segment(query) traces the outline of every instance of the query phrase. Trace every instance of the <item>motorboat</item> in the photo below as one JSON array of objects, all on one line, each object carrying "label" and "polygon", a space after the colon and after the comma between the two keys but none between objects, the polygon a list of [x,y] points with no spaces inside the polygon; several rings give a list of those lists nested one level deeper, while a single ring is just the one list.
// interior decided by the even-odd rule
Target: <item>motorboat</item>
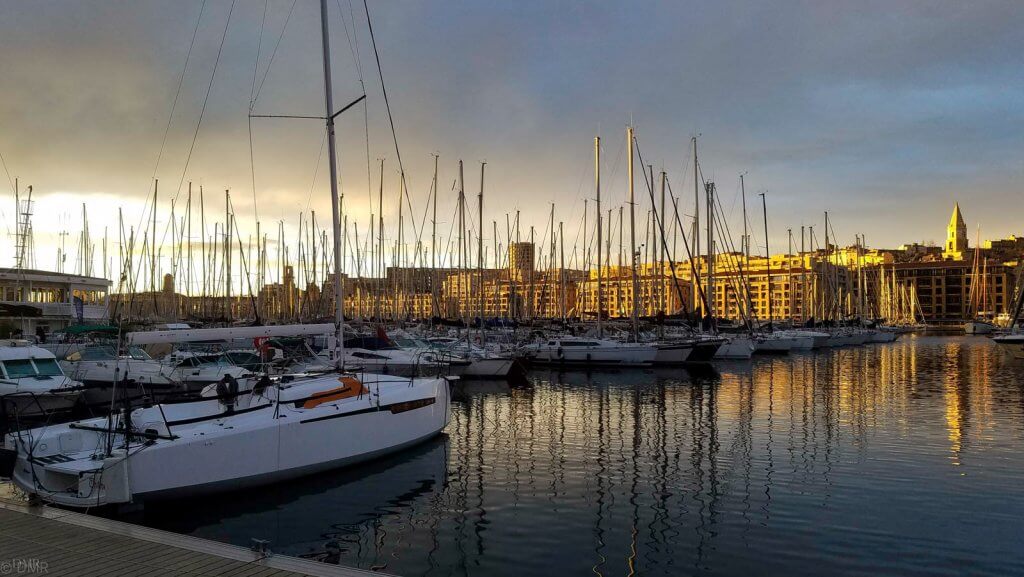
[{"label": "motorboat", "polygon": [[176,350],[161,360],[170,379],[181,384],[188,393],[198,392],[208,385],[221,381],[228,377],[241,381],[245,379],[249,379],[254,375],[248,369],[235,365],[229,356],[222,352],[207,353],[184,350]]},{"label": "motorboat", "polygon": [[455,359],[465,360],[468,364],[462,368],[459,375],[476,379],[505,378],[523,374],[525,370],[514,356],[495,352],[485,347],[466,343],[464,339],[458,339],[451,337],[435,337],[426,339],[427,345],[435,351],[447,355],[455,355]]},{"label": "motorboat", "polygon": [[591,366],[648,366],[654,363],[658,349],[652,345],[636,343],[625,343],[597,338],[563,337],[552,338],[526,346],[521,349],[522,356],[531,363],[568,366],[573,365],[586,367]]},{"label": "motorboat", "polygon": [[84,386],[82,398],[85,404],[92,407],[109,405],[112,400],[137,402],[143,399],[160,399],[188,393],[188,386],[170,377],[172,369],[153,359],[140,347],[129,347],[120,355],[114,345],[91,344],[69,348],[67,354],[59,363],[66,374]]},{"label": "motorboat", "polygon": [[282,481],[364,461],[408,447],[437,435],[448,424],[450,405],[449,383],[445,378],[411,379],[385,375],[335,373],[288,381],[283,378],[272,386],[258,387],[232,396],[124,410],[104,418],[96,418],[9,434],[4,441],[17,452],[12,480],[20,489],[49,503],[80,508],[132,503],[153,499],[186,497]]},{"label": "motorboat", "polygon": [[30,419],[50,416],[55,413],[70,411],[79,400],[83,390],[82,384],[66,376],[53,353],[23,340],[9,340],[0,342],[0,405],[0,414],[9,420],[8,424],[23,418]]}]

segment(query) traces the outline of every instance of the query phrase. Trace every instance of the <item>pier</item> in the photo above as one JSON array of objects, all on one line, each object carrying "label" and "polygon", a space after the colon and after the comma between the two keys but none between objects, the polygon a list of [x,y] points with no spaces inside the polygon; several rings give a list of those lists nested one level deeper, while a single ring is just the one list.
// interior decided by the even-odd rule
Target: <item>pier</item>
[{"label": "pier", "polygon": [[254,577],[363,577],[382,574],[291,557],[266,554],[239,547],[46,506],[36,506],[0,498],[0,574],[74,575],[84,577],[95,576],[112,577],[144,574],[151,577],[194,576]]}]

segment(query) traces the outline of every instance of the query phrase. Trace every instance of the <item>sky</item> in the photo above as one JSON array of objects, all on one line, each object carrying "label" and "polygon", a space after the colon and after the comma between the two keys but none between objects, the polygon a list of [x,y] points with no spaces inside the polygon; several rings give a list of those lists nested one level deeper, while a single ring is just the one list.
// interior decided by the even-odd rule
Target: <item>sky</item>
[{"label": "sky", "polygon": [[[485,162],[485,244],[493,246],[492,220],[506,242],[506,216],[520,211],[521,235],[546,236],[552,202],[555,222],[564,221],[566,250],[583,245],[585,199],[588,238],[594,225],[593,138],[602,136],[602,203],[606,210],[627,201],[625,129],[632,122],[644,162],[665,173],[686,220],[694,209],[691,137],[697,135],[701,174],[713,182],[733,233],[742,228],[739,175],[744,174],[755,252],[764,251],[759,193],[766,193],[770,250],[786,251],[787,229],[816,226],[819,244],[825,210],[842,244],[864,234],[868,246],[894,247],[909,242],[942,242],[954,201],[959,201],[972,235],[995,239],[1021,233],[1024,98],[1024,11],[1016,1],[785,2],[434,1],[368,2],[380,65],[378,70],[362,0],[329,0],[335,108],[366,94],[368,99],[338,117],[340,177],[352,239],[357,221],[363,243],[380,184],[382,158],[387,246],[396,238],[402,162],[408,185],[405,239],[431,234],[427,216],[435,154],[439,156],[438,237],[447,247],[454,220],[458,160],[463,159],[466,191],[474,222],[481,164]],[[0,226],[9,239],[0,251],[3,267],[14,262],[14,180],[33,187],[36,267],[54,269],[61,241],[66,244],[65,270],[74,270],[85,205],[92,240],[99,245],[106,228],[115,257],[119,209],[126,229],[144,230],[156,178],[158,235],[169,246],[172,199],[180,218],[192,182],[194,222],[198,223],[198,189],[202,185],[209,237],[224,212],[225,190],[230,190],[239,230],[248,239],[258,218],[273,253],[280,221],[288,244],[295,245],[300,213],[317,212],[318,228],[329,223],[330,205],[323,123],[317,120],[249,118],[253,115],[323,116],[324,110],[318,3],[313,0],[98,1],[0,0],[0,156]],[[647,190],[637,176],[638,218],[648,214]],[[397,153],[381,87],[382,72],[398,144]],[[161,256],[161,270],[170,268],[169,248]],[[93,271],[103,272],[99,246]]]}]

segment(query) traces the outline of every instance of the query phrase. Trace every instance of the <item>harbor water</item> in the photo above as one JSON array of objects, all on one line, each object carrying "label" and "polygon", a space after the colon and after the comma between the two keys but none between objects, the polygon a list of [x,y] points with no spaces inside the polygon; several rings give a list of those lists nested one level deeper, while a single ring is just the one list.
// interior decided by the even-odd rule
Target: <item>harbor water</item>
[{"label": "harbor water", "polygon": [[456,391],[451,423],[442,437],[383,460],[298,481],[185,502],[149,506],[132,521],[185,534],[242,545],[263,538],[275,552],[408,576],[491,575],[1024,575],[1024,366],[1009,360],[985,337],[904,336],[895,343],[756,358],[751,362],[723,363],[704,370],[637,370],[596,373],[532,371],[527,386],[465,382]]}]

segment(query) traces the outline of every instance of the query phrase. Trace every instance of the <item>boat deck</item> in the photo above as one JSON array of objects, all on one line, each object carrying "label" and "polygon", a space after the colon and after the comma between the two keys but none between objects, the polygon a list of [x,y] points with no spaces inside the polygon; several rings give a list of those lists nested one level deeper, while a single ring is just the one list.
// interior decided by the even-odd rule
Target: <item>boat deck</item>
[{"label": "boat deck", "polygon": [[147,577],[197,576],[254,577],[340,576],[363,577],[380,574],[285,556],[266,556],[244,548],[44,506],[33,506],[0,498],[0,574],[33,574],[107,577],[143,575]]}]

